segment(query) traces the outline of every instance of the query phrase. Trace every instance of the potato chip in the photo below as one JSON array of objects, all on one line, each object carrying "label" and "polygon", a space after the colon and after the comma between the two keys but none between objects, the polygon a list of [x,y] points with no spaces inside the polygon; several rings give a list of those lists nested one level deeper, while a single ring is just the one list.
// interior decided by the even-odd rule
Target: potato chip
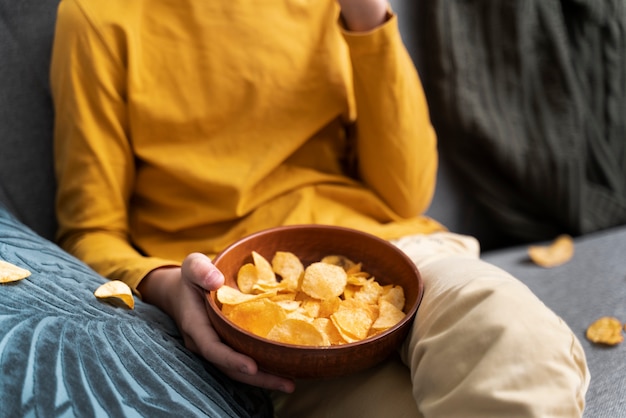
[{"label": "potato chip", "polygon": [[302,302],[302,307],[305,314],[311,318],[315,318],[319,317],[320,309],[321,305],[321,301],[313,298],[309,298]]},{"label": "potato chip", "polygon": [[347,281],[348,285],[358,286],[362,286],[366,283],[367,283],[369,276],[370,275],[366,273],[366,274],[359,273],[357,274],[348,274]]},{"label": "potato chip", "polygon": [[378,304],[371,304],[354,298],[350,299],[343,300],[337,310],[344,310],[361,309],[368,313],[368,316],[374,321],[378,317],[379,313],[379,309]]},{"label": "potato chip", "polygon": [[331,345],[336,345],[345,344],[346,342],[341,335],[332,321],[328,318],[316,318],[312,323],[321,333],[325,335]]},{"label": "potato chip", "polygon": [[278,283],[274,272],[270,263],[261,255],[254,251],[252,253],[254,264],[257,270],[257,278],[258,280],[255,288],[263,291],[277,287]]},{"label": "potato chip", "polygon": [[353,342],[361,340],[367,337],[370,328],[373,322],[369,314],[366,310],[359,308],[352,309],[341,309],[332,314],[330,318],[343,338],[348,342]]},{"label": "potato chip", "polygon": [[250,332],[260,336],[265,337],[270,330],[276,325],[286,320],[287,316],[282,307],[267,298],[258,298],[233,306],[227,317],[233,322],[242,328]]},{"label": "potato chip", "polygon": [[269,299],[271,300],[278,304],[285,312],[294,312],[298,310],[301,306],[301,302],[300,301],[290,300],[279,300],[277,301],[273,299]]},{"label": "potato chip", "polygon": [[358,276],[362,276],[366,278],[369,277],[369,273],[362,271],[362,265],[361,263],[357,263],[347,268],[343,267],[348,275]]},{"label": "potato chip", "polygon": [[247,302],[253,300],[262,298],[266,298],[276,294],[276,291],[273,291],[264,293],[252,294],[244,293],[237,289],[224,285],[219,288],[216,293],[217,300],[223,304],[231,305],[235,305]]},{"label": "potato chip", "polygon": [[316,327],[312,323],[297,319],[288,319],[276,325],[268,332],[266,338],[271,340],[288,344],[317,346],[326,346],[330,345],[330,342],[326,336]]},{"label": "potato chip", "polygon": [[222,304],[221,310],[223,314],[227,317],[229,317],[230,313],[235,306],[238,306],[236,305]]},{"label": "potato chip", "polygon": [[376,305],[379,298],[382,292],[382,287],[375,281],[372,279],[366,282],[354,295],[354,299],[362,301],[366,303]]},{"label": "potato chip", "polygon": [[569,261],[573,257],[574,251],[574,245],[572,237],[564,234],[559,236],[550,244],[546,246],[530,246],[528,249],[528,254],[531,260],[537,265],[548,268],[559,266]]},{"label": "potato chip", "polygon": [[134,309],[134,299],[130,287],[124,282],[117,280],[113,280],[107,282],[100,286],[93,292],[97,299],[114,300],[119,300],[126,306],[131,309]]},{"label": "potato chip", "polygon": [[326,299],[319,301],[319,307],[318,318],[329,318],[334,312],[338,310],[341,303],[340,297],[336,297],[332,298]]},{"label": "potato chip", "polygon": [[297,310],[290,312],[287,313],[287,319],[296,319],[310,323],[314,322],[314,318],[310,317],[302,308],[298,308]]},{"label": "potato chip", "polygon": [[274,294],[276,295],[269,296],[270,300],[271,300],[275,302],[286,301],[291,301],[302,302],[300,301],[296,301],[297,292],[281,292],[279,293]]},{"label": "potato chip", "polygon": [[0,283],[6,283],[18,281],[28,277],[32,274],[30,271],[17,266],[7,262],[0,260]]},{"label": "potato chip", "polygon": [[241,292],[249,294],[253,292],[255,285],[258,281],[257,269],[255,265],[251,263],[247,263],[240,267],[238,271],[237,278],[237,285]]},{"label": "potato chip", "polygon": [[281,283],[285,289],[295,291],[299,289],[301,280],[304,273],[304,266],[298,257],[293,253],[281,251],[277,251],[272,259],[272,268],[275,273],[281,276],[282,280]]},{"label": "potato chip", "polygon": [[594,343],[608,345],[616,345],[622,342],[624,339],[622,332],[622,325],[621,321],[613,317],[602,317],[597,320],[588,327],[586,333],[587,339]]},{"label": "potato chip", "polygon": [[376,331],[380,331],[385,330],[392,327],[401,321],[405,317],[405,313],[392,304],[385,300],[381,300],[379,307],[379,314],[377,318],[372,325],[372,329]]},{"label": "potato chip", "polygon": [[357,264],[348,258],[344,256],[340,255],[329,255],[322,258],[321,262],[341,267],[346,271],[354,268]]},{"label": "potato chip", "polygon": [[302,282],[301,290],[308,295],[317,299],[328,299],[339,296],[343,293],[347,283],[347,275],[344,269],[336,265],[321,262],[317,262],[311,264],[306,268]]},{"label": "potato chip", "polygon": [[383,293],[380,297],[379,301],[386,301],[390,303],[395,306],[398,310],[402,310],[404,307],[406,302],[403,288],[400,286],[389,286],[383,289]]},{"label": "potato chip", "polygon": [[343,296],[344,300],[352,299],[356,293],[360,288],[360,286],[348,284],[344,289]]}]

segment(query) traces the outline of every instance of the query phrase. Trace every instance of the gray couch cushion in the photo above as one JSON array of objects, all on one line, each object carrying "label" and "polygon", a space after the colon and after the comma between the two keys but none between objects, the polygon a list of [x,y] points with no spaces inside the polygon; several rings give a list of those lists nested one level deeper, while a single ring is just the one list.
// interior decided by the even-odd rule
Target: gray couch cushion
[{"label": "gray couch cushion", "polygon": [[0,101],[0,200],[22,221],[47,238],[52,237],[56,228],[53,203],[55,190],[52,159],[52,136],[53,114],[48,81],[49,63],[56,11],[59,0],[23,0],[17,1],[1,0],[0,5],[0,90],[2,97]]},{"label": "gray couch cushion", "polygon": [[569,263],[552,269],[545,269],[532,264],[528,258],[525,246],[484,253],[484,259],[510,272],[530,287],[546,305],[552,309],[566,321],[580,339],[586,353],[591,374],[591,383],[587,398],[588,403],[585,417],[612,418],[626,415],[626,366],[626,343],[613,347],[594,345],[585,338],[586,328],[601,316],[614,316],[626,323],[626,262],[624,256],[626,237],[626,226],[611,230],[595,233],[575,240],[575,256]]}]

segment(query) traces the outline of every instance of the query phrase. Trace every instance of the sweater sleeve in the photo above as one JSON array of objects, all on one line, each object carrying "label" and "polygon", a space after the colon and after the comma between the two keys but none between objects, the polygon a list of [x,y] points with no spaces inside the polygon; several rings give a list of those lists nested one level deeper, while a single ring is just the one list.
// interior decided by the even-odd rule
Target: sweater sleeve
[{"label": "sweater sleeve", "polygon": [[392,14],[386,23],[370,32],[356,33],[344,30],[344,36],[349,46],[353,69],[356,115],[355,129],[358,165],[358,172],[362,181],[378,194],[398,215],[409,218],[423,213],[430,203],[434,192],[437,166],[436,136],[431,124],[425,96],[415,67],[401,39],[396,16]]},{"label": "sweater sleeve", "polygon": [[120,31],[99,31],[82,4],[74,0],[63,0],[59,7],[51,67],[51,86],[55,110],[55,165],[58,187],[57,195],[58,241],[63,248],[85,262],[100,274],[109,278],[123,280],[135,290],[141,279],[150,271],[161,266],[178,264],[174,261],[145,257],[130,243],[128,223],[128,205],[135,174],[133,154],[127,134],[128,130],[125,101],[124,38]]}]

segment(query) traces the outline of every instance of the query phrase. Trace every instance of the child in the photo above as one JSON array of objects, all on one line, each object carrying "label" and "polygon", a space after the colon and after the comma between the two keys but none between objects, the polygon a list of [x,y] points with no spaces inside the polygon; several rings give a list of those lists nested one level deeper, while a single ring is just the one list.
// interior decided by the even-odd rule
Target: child
[{"label": "child", "polygon": [[[423,215],[433,194],[437,163],[436,142],[418,75],[401,41],[395,17],[385,0],[252,1],[148,0],[121,1],[63,0],[60,6],[53,55],[51,79],[56,112],[55,139],[60,244],[106,277],[126,281],[144,300],[163,309],[177,322],[187,347],[209,360],[233,379],[289,394],[275,396],[278,415],[300,416],[303,407],[312,416],[321,416],[327,398],[333,413],[442,416],[576,416],[582,413],[588,378],[583,352],[573,333],[518,280],[479,260],[476,240],[446,232],[444,227]],[[224,278],[209,259],[232,241],[267,227],[302,223],[334,224],[360,229],[393,241],[419,265],[427,289],[411,335],[401,351],[407,368],[390,361],[364,374],[326,382],[296,382],[259,371],[254,361],[223,344],[213,330],[203,305],[203,291],[221,287]],[[396,396],[379,397],[397,386]],[[308,405],[307,395],[318,400]]]}]

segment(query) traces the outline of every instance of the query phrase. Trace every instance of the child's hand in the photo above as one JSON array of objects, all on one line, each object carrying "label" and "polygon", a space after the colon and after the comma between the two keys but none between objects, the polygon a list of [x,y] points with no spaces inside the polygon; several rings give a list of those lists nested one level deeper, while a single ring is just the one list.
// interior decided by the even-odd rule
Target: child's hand
[{"label": "child's hand", "polygon": [[223,343],[213,328],[207,313],[204,300],[206,291],[215,290],[223,284],[224,280],[222,273],[212,264],[208,257],[195,252],[186,257],[181,268],[163,268],[155,270],[146,277],[139,286],[139,290],[145,300],[158,306],[170,315],[176,322],[183,337],[186,347],[205,358],[234,380],[265,388],[290,392],[294,390],[293,381],[259,371],[253,359],[235,351]]},{"label": "child's hand", "polygon": [[337,0],[341,8],[343,17],[348,29],[352,31],[368,31],[373,29],[385,22],[387,15],[387,10],[388,4],[387,0]]}]

